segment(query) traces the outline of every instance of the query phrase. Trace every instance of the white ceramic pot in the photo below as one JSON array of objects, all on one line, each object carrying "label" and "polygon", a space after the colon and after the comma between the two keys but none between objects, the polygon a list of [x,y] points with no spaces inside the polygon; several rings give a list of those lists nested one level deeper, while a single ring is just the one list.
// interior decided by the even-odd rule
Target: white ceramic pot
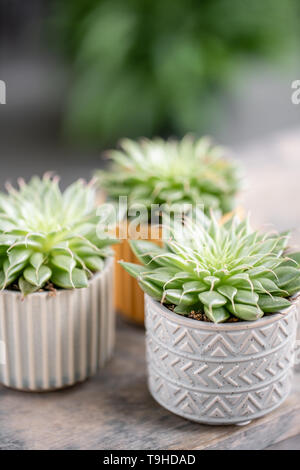
[{"label": "white ceramic pot", "polygon": [[201,423],[214,424],[243,424],[268,413],[278,407],[287,397],[290,391],[297,324],[297,307],[294,303],[286,312],[266,316],[254,322],[242,322],[219,324],[198,321],[175,314],[159,303],[145,295],[146,319],[146,335],[148,370],[150,391],[157,402],[170,411],[185,418]]},{"label": "white ceramic pot", "polygon": [[20,292],[5,290],[0,293],[0,339],[2,353],[0,359],[0,383],[8,387],[28,391],[45,391],[58,389],[70,386],[82,381],[94,375],[99,368],[103,366],[110,357],[114,348],[115,336],[115,318],[113,302],[113,257],[106,260],[104,269],[90,280],[87,288],[70,290],[57,290],[55,296],[48,292],[36,293],[29,295],[22,301]]}]

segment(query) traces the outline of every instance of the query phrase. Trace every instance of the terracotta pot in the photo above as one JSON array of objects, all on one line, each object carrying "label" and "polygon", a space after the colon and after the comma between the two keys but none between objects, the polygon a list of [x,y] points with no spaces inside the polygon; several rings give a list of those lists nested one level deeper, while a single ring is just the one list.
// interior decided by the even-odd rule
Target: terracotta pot
[{"label": "terracotta pot", "polygon": [[[114,245],[115,257],[115,306],[117,311],[127,320],[139,325],[144,325],[144,294],[137,281],[124,270],[118,261],[123,260],[129,262],[140,264],[139,261],[133,253],[128,242],[128,239],[122,239],[119,244]],[[147,234],[147,238],[143,237],[145,239],[159,243],[159,240],[151,238],[151,225],[146,225],[141,228],[141,233]],[[138,233],[134,238],[139,239]]]},{"label": "terracotta pot", "polygon": [[113,273],[114,263],[113,258],[106,259],[105,268],[90,280],[87,288],[70,290],[57,290],[55,297],[47,292],[30,294],[22,301],[20,292],[5,290],[0,293],[0,337],[6,357],[0,363],[0,383],[8,387],[28,391],[45,391],[58,389],[70,386],[82,381],[94,375],[99,368],[103,367],[112,354],[115,340],[115,324],[113,300]]},{"label": "terracotta pot", "polygon": [[150,392],[156,401],[171,412],[196,422],[211,424],[245,424],[251,420],[263,416],[281,405],[290,392],[297,323],[297,307],[294,303],[286,312],[266,316],[254,322],[242,322],[219,324],[198,321],[175,314],[146,295],[145,299],[146,311],[146,336],[149,383]]}]

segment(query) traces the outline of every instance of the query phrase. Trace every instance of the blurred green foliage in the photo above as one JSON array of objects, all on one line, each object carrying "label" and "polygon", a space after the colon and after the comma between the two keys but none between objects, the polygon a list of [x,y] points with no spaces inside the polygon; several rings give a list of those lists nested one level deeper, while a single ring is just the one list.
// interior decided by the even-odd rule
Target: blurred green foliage
[{"label": "blurred green foliage", "polygon": [[107,143],[125,135],[131,137],[173,134],[181,135],[188,131],[202,133],[220,109],[220,93],[232,80],[244,60],[250,57],[271,57],[279,54],[295,40],[298,27],[298,0],[252,0],[248,2],[236,0],[73,0],[68,2],[57,1],[54,11],[54,37],[72,65],[69,95],[65,113],[65,130],[74,138],[84,138],[88,141]]}]

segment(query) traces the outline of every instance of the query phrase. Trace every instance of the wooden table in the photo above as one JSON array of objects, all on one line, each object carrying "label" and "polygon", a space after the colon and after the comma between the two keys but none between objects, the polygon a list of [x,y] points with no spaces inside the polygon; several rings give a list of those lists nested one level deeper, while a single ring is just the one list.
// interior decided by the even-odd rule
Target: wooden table
[{"label": "wooden table", "polygon": [[141,329],[127,325],[119,320],[117,340],[117,349],[115,357],[107,367],[95,378],[83,384],[60,392],[36,394],[17,392],[0,387],[0,449],[156,449],[183,449],[224,448],[247,449],[263,448],[274,443],[300,433],[300,403],[297,395],[296,384],[300,392],[300,376],[295,383],[295,391],[286,403],[277,411],[244,427],[230,426],[208,426],[191,423],[166,411],[154,401],[147,390],[144,349],[144,335]]},{"label": "wooden table", "polygon": [[[293,436],[300,434],[300,374],[296,375],[293,393],[286,403],[273,413],[244,427],[230,426],[213,427],[191,423],[166,411],[152,399],[147,389],[143,330],[126,324],[119,320],[118,324],[116,353],[114,358],[97,377],[81,385],[60,392],[40,394],[21,393],[0,387],[0,449],[156,449],[260,449]],[[300,212],[299,208],[300,192],[300,132],[283,134],[238,152],[242,155],[249,182],[249,190],[243,194],[243,204],[251,209],[255,224],[270,223],[283,230],[290,226],[300,227]],[[296,232],[295,240],[300,239]]]}]

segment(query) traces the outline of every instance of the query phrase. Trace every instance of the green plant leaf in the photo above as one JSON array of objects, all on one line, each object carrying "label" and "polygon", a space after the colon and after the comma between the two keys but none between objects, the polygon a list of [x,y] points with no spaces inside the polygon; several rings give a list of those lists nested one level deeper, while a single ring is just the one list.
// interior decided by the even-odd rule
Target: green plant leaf
[{"label": "green plant leaf", "polygon": [[299,279],[295,279],[295,280],[290,282],[284,286],[284,290],[288,292],[290,296],[295,294],[299,292],[300,292],[300,281]]},{"label": "green plant leaf", "polygon": [[236,293],[234,301],[238,303],[240,303],[252,305],[257,305],[259,299],[259,295],[257,293],[246,290],[238,289],[237,293]]},{"label": "green plant leaf", "polygon": [[139,280],[139,284],[143,291],[150,296],[155,299],[159,301],[161,301],[162,297],[162,290],[149,281],[148,281],[141,279]]},{"label": "green plant leaf", "polygon": [[176,305],[180,304],[190,306],[188,305],[193,305],[198,302],[198,298],[197,295],[194,295],[190,293],[188,294],[183,293],[181,289],[168,289],[164,291],[164,296],[167,301]]},{"label": "green plant leaf", "polygon": [[40,288],[50,279],[52,272],[50,268],[42,265],[38,270],[34,269],[33,267],[29,267],[24,270],[23,275],[26,281],[34,286]]},{"label": "green plant leaf", "polygon": [[71,274],[71,280],[70,278],[70,274],[65,271],[58,269],[53,269],[51,279],[55,286],[67,289],[78,288],[83,288],[88,286],[88,281],[87,276],[84,270],[76,268],[74,268]]},{"label": "green plant leaf", "polygon": [[137,279],[139,278],[141,274],[143,274],[146,270],[145,266],[139,265],[133,263],[120,261],[119,264],[131,275],[135,278]]},{"label": "green plant leaf", "polygon": [[175,309],[174,307],[174,312],[178,314],[187,316],[188,315],[191,313],[191,309],[192,310],[190,305],[180,304],[178,305],[176,305]]},{"label": "green plant leaf", "polygon": [[[143,279],[148,280],[152,282],[161,287],[164,287],[166,284],[168,288],[173,288],[180,287],[180,282],[175,280],[171,280],[173,279],[171,275],[166,272],[164,272],[156,270],[156,271],[146,274],[143,275]],[[144,268],[144,272],[146,270],[145,266]]]},{"label": "green plant leaf", "polygon": [[98,256],[89,256],[85,258],[84,257],[84,262],[88,269],[89,269],[96,272],[101,271],[103,270],[104,266],[104,262],[102,258]]},{"label": "green plant leaf", "polygon": [[32,255],[31,254],[30,260],[30,264],[38,271],[42,264],[43,264],[44,258],[43,254],[38,252],[37,252]]},{"label": "green plant leaf", "polygon": [[32,251],[28,249],[15,247],[10,250],[8,256],[9,262],[11,267],[18,265],[26,261],[31,257]]},{"label": "green plant leaf", "polygon": [[300,281],[300,270],[296,268],[288,266],[284,267],[280,267],[275,270],[276,275],[278,280],[277,281],[279,287],[283,287],[290,282],[296,280],[294,279],[299,279]]},{"label": "green plant leaf", "polygon": [[199,281],[190,281],[192,282],[187,282],[182,285],[184,293],[199,293],[203,292],[207,290],[207,286],[203,283]]},{"label": "green plant leaf", "polygon": [[73,257],[64,255],[56,255],[51,258],[51,262],[55,267],[67,272],[70,273],[72,272],[76,265],[76,262]]},{"label": "green plant leaf", "polygon": [[207,292],[200,293],[199,296],[200,301],[206,306],[211,309],[221,307],[227,303],[227,299],[222,295],[217,292],[211,291],[205,291]]},{"label": "green plant leaf", "polygon": [[140,261],[142,264],[146,265],[149,269],[153,267],[157,267],[159,265],[155,261],[151,261],[155,256],[164,253],[155,243],[149,241],[141,240],[131,240],[130,245],[135,255]]},{"label": "green plant leaf", "polygon": [[211,309],[206,306],[204,306],[204,310],[206,315],[212,322],[217,323],[221,323],[226,321],[230,318],[230,314],[225,308],[221,307],[217,308],[213,308]]},{"label": "green plant leaf", "polygon": [[275,313],[279,311],[287,308],[291,306],[291,302],[284,298],[280,297],[271,297],[267,295],[260,295],[259,298],[259,305],[262,310],[267,313]]},{"label": "green plant leaf", "polygon": [[300,252],[295,252],[297,253],[288,253],[286,256],[288,259],[281,264],[280,267],[288,266],[295,267],[300,267]]},{"label": "green plant leaf", "polygon": [[217,291],[223,296],[230,300],[230,302],[233,302],[233,300],[237,292],[237,290],[235,287],[228,285],[222,285],[224,286],[219,286],[217,287]]},{"label": "green plant leaf", "polygon": [[20,290],[24,297],[32,293],[36,292],[39,288],[38,286],[33,285],[25,280],[22,276],[19,278],[18,285]]},{"label": "green plant leaf", "polygon": [[258,307],[252,306],[254,305],[240,304],[234,304],[234,308],[231,304],[228,304],[227,307],[230,312],[235,316],[240,319],[246,321],[254,321],[262,317],[264,312]]}]

